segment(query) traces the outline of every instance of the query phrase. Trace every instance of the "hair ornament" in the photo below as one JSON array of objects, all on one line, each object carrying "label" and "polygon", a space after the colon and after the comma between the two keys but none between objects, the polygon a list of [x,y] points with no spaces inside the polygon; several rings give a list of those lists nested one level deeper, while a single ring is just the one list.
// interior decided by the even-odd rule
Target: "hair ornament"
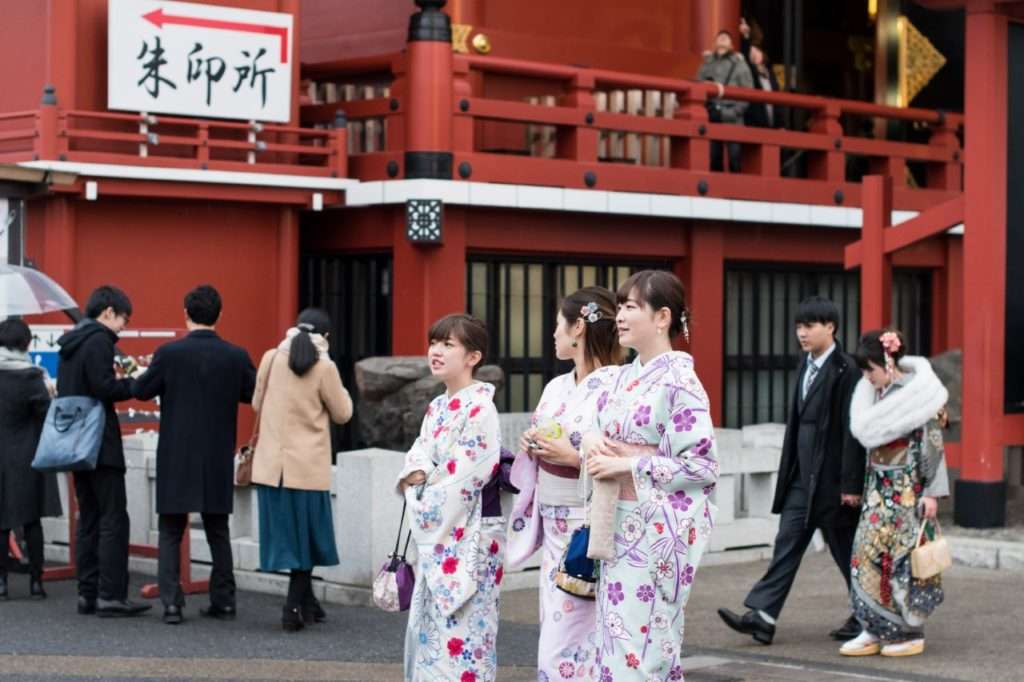
[{"label": "hair ornament", "polygon": [[597,303],[592,301],[581,307],[581,317],[590,323],[594,323],[602,319],[602,313]]},{"label": "hair ornament", "polygon": [[887,331],[880,336],[879,340],[882,345],[886,368],[887,373],[892,373],[895,369],[895,354],[899,352],[902,347],[902,344],[898,334],[893,331]]},{"label": "hair ornament", "polygon": [[306,323],[300,323],[296,325],[298,330],[310,333],[314,332],[315,328],[312,324]]},{"label": "hair ornament", "polygon": [[684,311],[680,316],[680,321],[682,325],[683,334],[685,339],[688,345],[690,342],[690,333],[688,323],[688,314]]}]

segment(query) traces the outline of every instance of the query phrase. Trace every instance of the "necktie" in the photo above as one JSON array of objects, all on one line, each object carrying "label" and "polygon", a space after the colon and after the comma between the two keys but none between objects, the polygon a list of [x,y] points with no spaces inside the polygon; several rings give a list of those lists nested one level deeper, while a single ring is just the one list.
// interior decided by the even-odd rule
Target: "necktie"
[{"label": "necktie", "polygon": [[801,399],[805,400],[811,386],[812,386],[817,374],[820,371],[816,363],[810,362],[804,380]]}]

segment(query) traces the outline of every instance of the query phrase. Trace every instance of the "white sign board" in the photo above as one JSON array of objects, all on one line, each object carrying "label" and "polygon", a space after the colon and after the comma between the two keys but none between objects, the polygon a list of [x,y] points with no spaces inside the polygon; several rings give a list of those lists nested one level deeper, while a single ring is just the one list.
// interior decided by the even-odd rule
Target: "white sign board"
[{"label": "white sign board", "polygon": [[110,109],[216,118],[287,122],[291,114],[293,16],[289,14],[236,9],[212,5],[156,0],[108,0],[108,105]]}]

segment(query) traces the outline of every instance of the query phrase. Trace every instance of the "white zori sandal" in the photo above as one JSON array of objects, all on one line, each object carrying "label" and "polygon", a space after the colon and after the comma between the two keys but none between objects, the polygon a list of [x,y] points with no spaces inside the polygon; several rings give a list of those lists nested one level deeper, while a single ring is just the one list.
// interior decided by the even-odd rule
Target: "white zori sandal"
[{"label": "white zori sandal", "polygon": [[855,638],[844,643],[840,648],[839,653],[844,656],[867,656],[879,654],[880,648],[879,639],[866,630],[862,630],[861,634]]},{"label": "white zori sandal", "polygon": [[893,657],[903,657],[919,655],[923,653],[925,648],[925,640],[921,638],[897,643],[888,644],[883,647],[880,652],[882,656]]}]

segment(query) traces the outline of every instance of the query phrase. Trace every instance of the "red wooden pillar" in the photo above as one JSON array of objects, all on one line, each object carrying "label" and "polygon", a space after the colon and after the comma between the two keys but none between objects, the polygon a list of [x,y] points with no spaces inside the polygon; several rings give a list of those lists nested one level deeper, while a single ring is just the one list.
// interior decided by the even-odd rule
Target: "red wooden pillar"
[{"label": "red wooden pillar", "polygon": [[443,236],[441,245],[412,243],[406,236],[406,214],[404,208],[394,212],[392,228],[394,232],[393,261],[393,324],[392,355],[423,355],[426,351],[426,335],[430,325],[442,316],[466,311],[466,209],[459,207],[443,207]]},{"label": "red wooden pillar", "polygon": [[[697,372],[709,396],[711,403],[712,420],[717,425],[721,425],[723,403],[724,367],[724,280],[725,239],[722,227],[716,224],[691,227],[688,272],[687,301],[691,311],[692,322],[690,326],[691,341],[689,351],[694,356]],[[683,271],[677,266],[677,274]]]},{"label": "red wooden pillar", "polygon": [[954,518],[957,524],[974,527],[1003,526],[1006,518],[1006,485],[1003,472],[1004,442],[1001,431],[1004,417],[1004,349],[1006,262],[1007,75],[1007,19],[998,13],[995,2],[968,3],[966,22],[965,112],[970,132],[966,137],[965,166],[970,171],[965,174],[964,297],[962,467],[955,489]]},{"label": "red wooden pillar", "polygon": [[453,162],[452,146],[453,90],[453,60],[451,44],[451,22],[447,14],[441,11],[447,0],[415,0],[421,11],[410,17],[408,40],[408,66],[406,88],[406,132],[405,177],[451,179]]},{"label": "red wooden pillar", "polygon": [[862,194],[863,217],[861,271],[861,328],[865,331],[884,327],[891,323],[892,283],[892,269],[891,258],[884,250],[884,230],[891,221],[892,207],[892,179],[888,176],[866,176],[863,181]]},{"label": "red wooden pillar", "polygon": [[288,328],[294,325],[298,312],[299,261],[300,235],[297,210],[290,208],[281,208],[278,232],[278,290],[277,329],[275,333],[279,336]]}]

